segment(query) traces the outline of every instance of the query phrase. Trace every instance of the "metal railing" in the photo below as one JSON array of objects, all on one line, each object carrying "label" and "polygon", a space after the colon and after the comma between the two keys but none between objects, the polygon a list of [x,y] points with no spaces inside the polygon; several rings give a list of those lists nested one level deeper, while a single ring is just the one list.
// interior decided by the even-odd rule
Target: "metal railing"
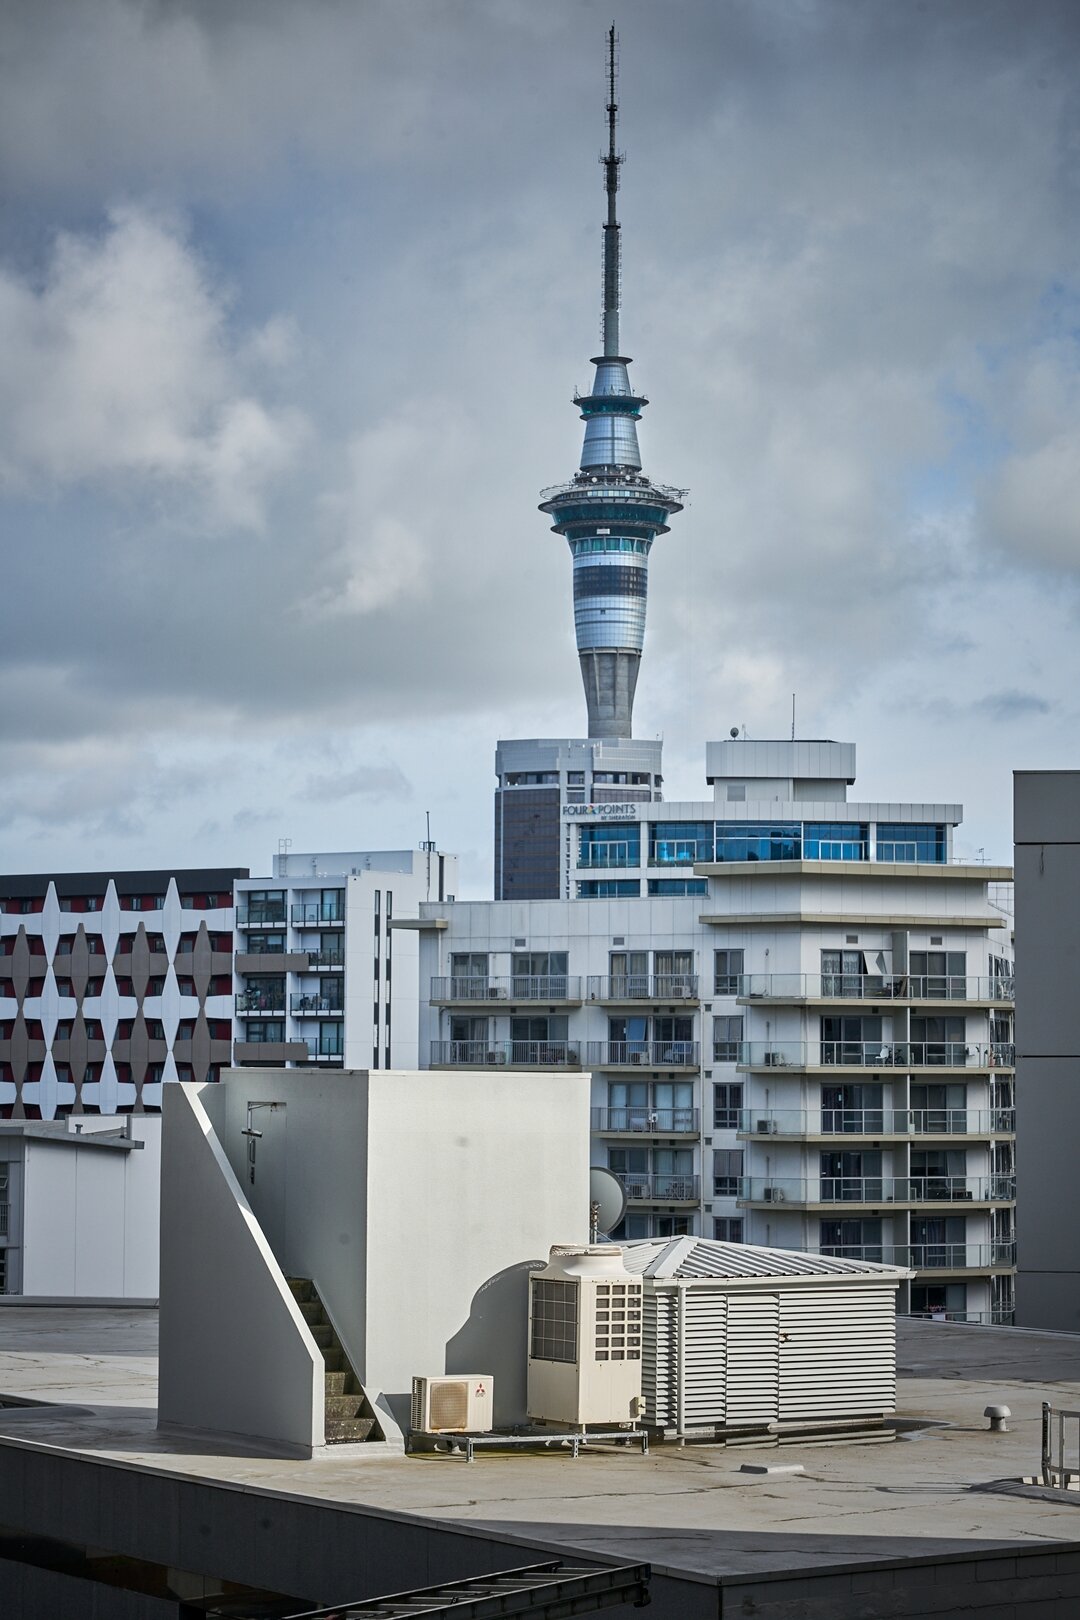
[{"label": "metal railing", "polygon": [[542,1002],[581,1001],[581,977],[566,974],[540,975],[517,974],[504,977],[472,974],[433,977],[430,982],[429,998],[432,1003],[537,1001]]},{"label": "metal railing", "polygon": [[1059,1490],[1070,1490],[1080,1484],[1080,1411],[1058,1408],[1044,1401],[1042,1405],[1041,1434],[1041,1481],[1044,1487]]},{"label": "metal railing", "polygon": [[823,1175],[814,1178],[746,1177],[740,1179],[738,1196],[741,1201],[752,1203],[789,1203],[800,1205],[851,1203],[877,1205],[888,1203],[903,1204],[985,1202],[1007,1202],[1015,1199],[1015,1176],[1001,1174],[974,1176],[929,1173],[904,1177],[881,1176]]},{"label": "metal railing", "polygon": [[294,1014],[321,1015],[330,1015],[343,1016],[343,1004],[338,1000],[310,993],[298,993],[290,995],[290,1011]]},{"label": "metal railing", "polygon": [[327,949],[308,952],[309,969],[316,970],[322,968],[333,968],[344,967],[344,952],[340,949]]},{"label": "metal railing", "polygon": [[973,1043],[949,1040],[902,1042],[888,1041],[823,1040],[809,1042],[759,1041],[741,1043],[738,1061],[740,1066],[755,1069],[788,1068],[832,1068],[852,1066],[878,1070],[889,1067],[907,1069],[930,1067],[947,1068],[1013,1068],[1015,1061],[1015,1049],[1011,1042]]},{"label": "metal railing", "polygon": [[236,924],[241,927],[281,927],[287,923],[287,909],[285,903],[281,903],[264,906],[250,906],[244,909],[238,909],[236,916]]},{"label": "metal railing", "polygon": [[[789,1001],[816,1000],[858,1000],[878,1003],[891,1000],[940,1002],[945,1001],[998,1002],[1011,1005],[1014,999],[1014,981],[1011,976],[919,975],[903,974],[875,975],[836,973],[743,974],[738,977],[736,992],[739,999]],[[724,975],[721,981],[728,986],[732,976]],[[717,986],[716,994],[732,993]]]},{"label": "metal railing", "polygon": [[9,1235],[10,1206],[8,1202],[0,1203],[0,1236],[5,1236]]},{"label": "metal railing", "polygon": [[669,1040],[665,1041],[633,1041],[611,1042],[589,1041],[587,1057],[588,1065],[599,1067],[698,1068],[700,1060],[700,1048],[696,1041]]},{"label": "metal railing", "polygon": [[625,1173],[615,1172],[624,1188],[628,1201],[643,1200],[670,1202],[698,1202],[700,1197],[700,1177],[691,1174]]},{"label": "metal railing", "polygon": [[580,1067],[580,1043],[554,1040],[510,1040],[506,1041],[474,1040],[452,1041],[432,1041],[430,1062],[436,1066],[459,1066],[471,1068],[483,1068],[493,1066],[515,1066],[545,1068]]},{"label": "metal railing", "polygon": [[672,1108],[625,1107],[621,1108],[592,1108],[591,1128],[595,1131],[634,1133],[661,1135],[698,1135],[700,1112],[694,1107]]},{"label": "metal railing", "polygon": [[901,1109],[871,1108],[852,1109],[822,1107],[818,1110],[741,1110],[736,1129],[741,1136],[790,1136],[859,1134],[880,1137],[890,1135],[913,1136],[959,1136],[982,1137],[1015,1132],[1015,1109],[968,1110],[963,1108]]},{"label": "metal railing", "polygon": [[625,841],[611,841],[603,844],[585,845],[580,850],[577,864],[579,869],[590,869],[635,868],[641,866],[641,851],[639,842]]},{"label": "metal railing", "polygon": [[344,924],[344,909],[340,906],[325,906],[320,902],[313,903],[296,903],[291,908],[291,920],[294,925],[303,926],[332,926]]},{"label": "metal railing", "polygon": [[699,999],[699,979],[697,974],[689,973],[658,974],[629,974],[609,976],[589,976],[587,982],[588,1000],[601,1002],[619,1002],[650,1001],[673,1002]]},{"label": "metal railing", "polygon": [[284,987],[276,991],[262,990],[245,990],[235,994],[235,1012],[244,1014],[260,1013],[281,1015],[285,1012],[286,1000]]},{"label": "metal railing", "polygon": [[344,1052],[344,1044],[343,1039],[336,1041],[327,1042],[317,1037],[301,1037],[297,1038],[306,1043],[309,1060],[316,1061],[320,1059],[333,1060],[343,1058]]},{"label": "metal railing", "polygon": [[899,1265],[916,1269],[935,1269],[960,1270],[1015,1265],[1015,1242],[996,1241],[980,1243],[957,1244],[937,1243],[902,1245],[869,1244],[859,1245],[825,1245],[806,1251],[824,1256]]}]

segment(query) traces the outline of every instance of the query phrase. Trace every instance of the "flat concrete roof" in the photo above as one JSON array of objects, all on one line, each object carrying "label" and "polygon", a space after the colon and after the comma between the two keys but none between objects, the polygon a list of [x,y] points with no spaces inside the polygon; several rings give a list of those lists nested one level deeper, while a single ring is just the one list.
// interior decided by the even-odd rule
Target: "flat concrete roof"
[{"label": "flat concrete roof", "polygon": [[[699,1580],[971,1552],[971,1540],[996,1548],[1080,1541],[1080,1496],[1065,1500],[1017,1483],[1039,1469],[1041,1402],[1080,1407],[1080,1336],[902,1320],[899,1327],[900,1415],[931,1423],[889,1443],[655,1447],[646,1459],[631,1450],[585,1453],[576,1462],[567,1453],[483,1453],[469,1466],[459,1455],[365,1456],[361,1446],[305,1461],[279,1459],[242,1444],[162,1433],[156,1429],[156,1313],[147,1310],[24,1306],[13,1302],[0,1309],[0,1399],[39,1400],[51,1405],[0,1408],[0,1450],[30,1448],[153,1474],[177,1474],[208,1485],[330,1505],[383,1519],[418,1518],[556,1552],[574,1549]],[[990,1434],[983,1407],[1006,1403],[1014,1413],[1007,1434]],[[802,1464],[801,1475],[771,1476],[739,1473],[743,1463]]]}]

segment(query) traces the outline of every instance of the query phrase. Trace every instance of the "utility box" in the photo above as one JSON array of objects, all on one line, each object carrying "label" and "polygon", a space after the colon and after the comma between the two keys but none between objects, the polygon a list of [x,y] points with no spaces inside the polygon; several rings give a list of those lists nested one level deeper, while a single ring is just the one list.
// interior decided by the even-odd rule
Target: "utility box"
[{"label": "utility box", "polygon": [[554,1246],[547,1266],[530,1277],[528,1412],[532,1420],[573,1425],[634,1424],[642,1414],[642,1281],[626,1270],[621,1248],[606,1244],[591,1246]]},{"label": "utility box", "polygon": [[416,1433],[480,1433],[491,1431],[493,1420],[493,1379],[489,1374],[430,1377],[414,1377],[412,1383],[411,1428]]}]

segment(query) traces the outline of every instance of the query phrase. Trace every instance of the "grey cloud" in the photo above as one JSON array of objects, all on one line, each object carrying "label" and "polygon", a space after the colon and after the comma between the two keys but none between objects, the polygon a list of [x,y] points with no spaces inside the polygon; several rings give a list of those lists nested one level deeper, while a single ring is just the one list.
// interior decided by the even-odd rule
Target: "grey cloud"
[{"label": "grey cloud", "polygon": [[305,791],[307,797],[317,801],[333,801],[359,797],[381,801],[389,798],[399,801],[412,797],[412,786],[396,765],[381,766],[361,766],[332,775],[323,775],[309,779]]},{"label": "grey cloud", "polygon": [[1035,714],[1048,714],[1053,706],[1049,701],[1033,693],[1015,689],[1006,689],[985,695],[972,706],[979,713],[984,714],[996,721],[1010,722],[1023,719]]}]

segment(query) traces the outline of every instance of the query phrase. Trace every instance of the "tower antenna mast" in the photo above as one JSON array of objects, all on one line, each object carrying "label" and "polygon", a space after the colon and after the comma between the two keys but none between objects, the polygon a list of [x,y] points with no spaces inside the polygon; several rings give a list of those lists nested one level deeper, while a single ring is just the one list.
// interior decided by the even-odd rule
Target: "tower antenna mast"
[{"label": "tower antenna mast", "polygon": [[605,171],[605,188],[607,196],[607,216],[604,228],[604,271],[602,332],[604,356],[611,358],[620,356],[621,254],[620,228],[616,213],[616,196],[619,186],[619,169],[624,157],[617,152],[615,139],[618,110],[616,98],[618,37],[613,23],[608,33],[608,98],[607,109],[609,142],[607,154],[600,159]]}]

